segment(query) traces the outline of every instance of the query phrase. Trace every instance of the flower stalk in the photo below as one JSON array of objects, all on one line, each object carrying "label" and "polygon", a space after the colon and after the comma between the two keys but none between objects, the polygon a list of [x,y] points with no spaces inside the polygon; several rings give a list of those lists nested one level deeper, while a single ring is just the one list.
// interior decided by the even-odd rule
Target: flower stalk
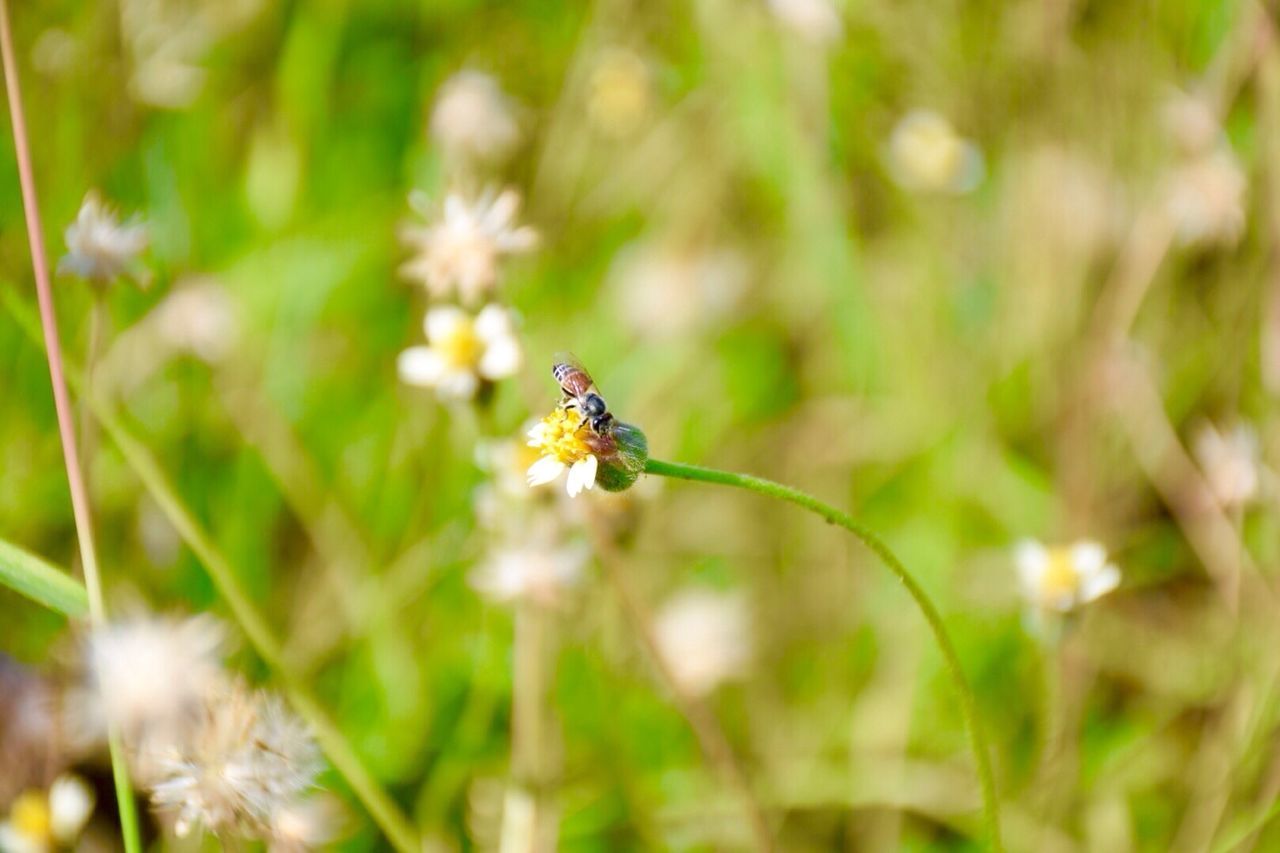
[{"label": "flower stalk", "polygon": [[935,605],[901,561],[877,535],[861,525],[846,513],[804,492],[760,477],[698,466],[663,461],[650,458],[645,461],[643,472],[653,475],[740,488],[798,505],[849,531],[877,556],[905,587],[924,617],[942,654],[960,698],[960,707],[975,762],[983,799],[985,820],[990,848],[996,851],[1002,851],[998,802],[993,775],[983,733],[978,719],[975,697],[965,677],[958,655]]},{"label": "flower stalk", "polygon": [[[81,465],[71,407],[62,363],[61,350],[34,178],[34,171],[26,128],[7,3],[0,0],[0,57],[3,67],[24,210],[40,312],[45,347],[86,588],[90,621],[95,627],[105,624],[106,614],[93,535],[89,498]],[[141,845],[136,807],[118,734],[111,728],[108,739],[123,840],[127,853],[138,853]]]}]

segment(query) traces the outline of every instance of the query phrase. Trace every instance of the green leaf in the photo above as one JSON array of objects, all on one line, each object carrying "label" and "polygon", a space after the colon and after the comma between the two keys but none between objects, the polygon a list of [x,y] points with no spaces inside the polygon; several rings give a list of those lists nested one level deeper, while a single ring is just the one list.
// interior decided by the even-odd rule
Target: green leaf
[{"label": "green leaf", "polygon": [[86,590],[82,584],[41,558],[0,538],[0,583],[49,608],[70,617],[84,616],[89,608]]}]

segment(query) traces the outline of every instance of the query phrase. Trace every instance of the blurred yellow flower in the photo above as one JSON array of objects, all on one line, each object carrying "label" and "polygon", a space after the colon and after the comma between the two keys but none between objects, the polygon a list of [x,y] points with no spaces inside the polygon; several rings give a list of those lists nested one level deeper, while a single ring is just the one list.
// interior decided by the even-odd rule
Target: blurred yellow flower
[{"label": "blurred yellow flower", "polygon": [[1121,578],[1119,568],[1108,562],[1105,548],[1097,542],[1086,540],[1063,546],[1047,546],[1032,540],[1024,540],[1015,547],[1015,563],[1024,598],[1034,607],[1061,612],[1066,612],[1111,592],[1118,586]]},{"label": "blurred yellow flower", "polygon": [[445,400],[467,400],[474,396],[482,380],[494,381],[512,376],[520,367],[523,356],[511,313],[499,305],[488,305],[475,316],[455,306],[439,306],[426,311],[424,329],[428,344],[409,347],[399,355],[398,371],[402,380],[409,384],[435,389],[438,396]]},{"label": "blurred yellow flower", "polygon": [[945,117],[929,110],[915,110],[905,115],[894,128],[888,144],[887,159],[891,175],[898,184],[906,189],[934,193],[964,194],[977,187],[984,175],[984,165],[981,152],[972,142],[960,136]]},{"label": "blurred yellow flower", "polygon": [[19,795],[11,805],[8,817],[0,823],[0,849],[8,853],[44,853],[56,847],[70,847],[74,845],[93,811],[96,799],[93,789],[80,777],[67,773],[56,778],[47,791],[28,790]]},{"label": "blurred yellow flower", "polygon": [[591,71],[587,112],[592,125],[598,132],[611,137],[624,137],[634,132],[649,115],[652,105],[652,94],[649,70],[644,61],[638,55],[624,48],[611,48],[604,52]]},{"label": "blurred yellow flower", "polygon": [[544,455],[528,468],[527,483],[532,487],[552,482],[568,469],[566,489],[571,498],[583,491],[594,487],[599,463],[587,442],[589,428],[579,415],[558,407],[528,432],[529,446],[539,449]]}]

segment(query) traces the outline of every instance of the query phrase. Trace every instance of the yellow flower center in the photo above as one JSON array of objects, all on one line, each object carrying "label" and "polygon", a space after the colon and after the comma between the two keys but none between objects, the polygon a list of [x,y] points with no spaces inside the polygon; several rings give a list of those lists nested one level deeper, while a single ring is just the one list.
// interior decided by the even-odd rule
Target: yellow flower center
[{"label": "yellow flower center", "polygon": [[941,186],[955,178],[961,167],[963,145],[952,129],[942,121],[920,122],[903,140],[903,157],[915,172],[918,179],[932,186]]},{"label": "yellow flower center", "polygon": [[1075,570],[1071,550],[1067,548],[1053,548],[1049,550],[1048,564],[1041,583],[1041,595],[1048,602],[1066,597],[1075,598],[1079,589],[1079,576]]},{"label": "yellow flower center", "polygon": [[473,324],[469,319],[457,323],[449,332],[437,341],[433,341],[433,347],[438,351],[445,362],[452,368],[468,368],[476,364],[482,354],[484,346],[480,338],[476,335]]},{"label": "yellow flower center", "polygon": [[28,840],[46,841],[51,838],[51,821],[47,798],[43,792],[30,790],[22,793],[12,804],[10,814],[10,822],[16,832]]},{"label": "yellow flower center", "polygon": [[561,408],[557,408],[541,420],[542,431],[535,445],[545,455],[552,455],[568,466],[591,456],[591,450],[584,440],[587,428],[581,417],[575,412]]}]

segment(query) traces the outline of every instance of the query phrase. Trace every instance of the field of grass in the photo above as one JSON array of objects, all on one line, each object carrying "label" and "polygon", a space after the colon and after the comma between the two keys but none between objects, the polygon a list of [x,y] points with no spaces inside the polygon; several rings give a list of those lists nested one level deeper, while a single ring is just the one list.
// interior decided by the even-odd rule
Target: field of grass
[{"label": "field of grass", "polygon": [[[128,0],[7,4],[5,82],[20,81],[30,169],[7,117],[0,132],[0,851],[85,850],[761,850],[1266,851],[1280,843],[1280,460],[1280,16],[1259,1],[721,0],[678,2]],[[594,425],[551,373],[567,351],[589,372],[614,421]],[[59,329],[68,405],[57,411],[43,322]],[[50,275],[33,258],[30,225],[42,234]]]}]

